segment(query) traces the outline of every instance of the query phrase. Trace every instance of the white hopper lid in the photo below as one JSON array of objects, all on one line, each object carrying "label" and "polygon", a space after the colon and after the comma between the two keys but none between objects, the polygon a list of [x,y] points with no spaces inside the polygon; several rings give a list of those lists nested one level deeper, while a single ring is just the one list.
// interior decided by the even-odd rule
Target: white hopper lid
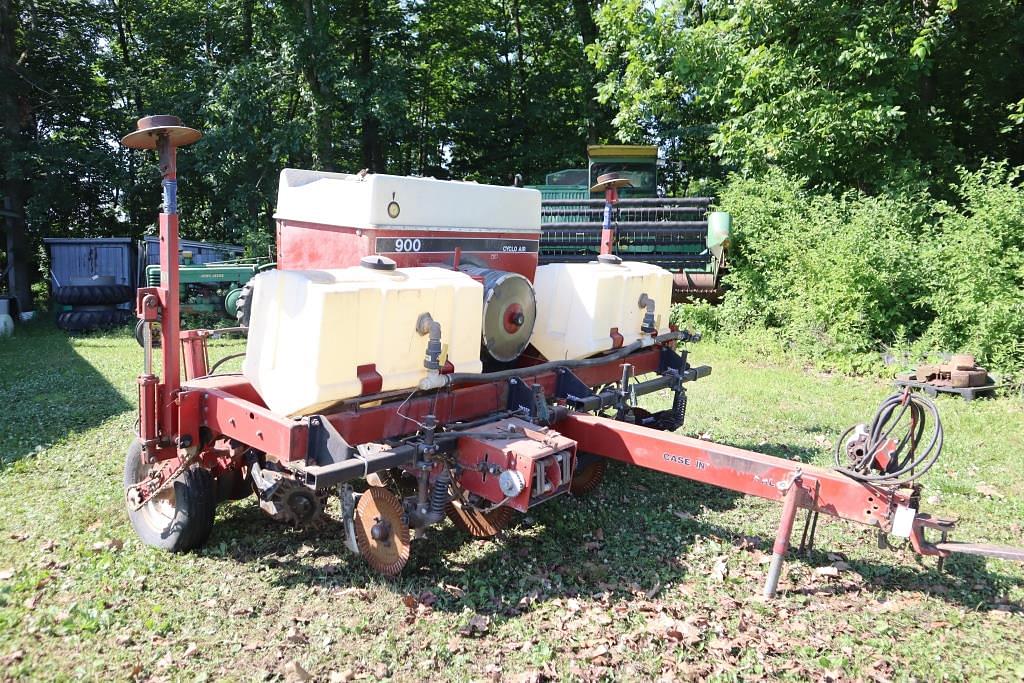
[{"label": "white hopper lid", "polygon": [[412,229],[449,228],[538,233],[540,229],[541,194],[533,189],[486,185],[477,183],[380,174],[359,175],[284,168],[280,176],[278,201],[275,218],[279,219],[342,227],[386,229]]}]

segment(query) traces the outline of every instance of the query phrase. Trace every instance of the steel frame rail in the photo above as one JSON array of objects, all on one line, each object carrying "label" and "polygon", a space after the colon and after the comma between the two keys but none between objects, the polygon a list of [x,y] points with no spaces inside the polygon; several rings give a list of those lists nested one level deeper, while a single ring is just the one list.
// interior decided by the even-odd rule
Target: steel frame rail
[{"label": "steel frame rail", "polygon": [[[715,443],[581,413],[571,413],[553,426],[562,434],[576,441],[580,451],[742,493],[784,503],[783,510],[774,545],[772,561],[764,590],[765,597],[774,597],[798,508],[876,527],[881,532],[893,532],[897,509],[913,510],[917,491],[910,488],[889,489],[872,486],[831,470]],[[907,528],[914,548],[919,554],[944,557],[950,553],[924,541],[923,528],[934,524],[924,515],[919,523],[914,510],[914,520]],[[946,521],[944,531],[949,532],[953,524]]]}]

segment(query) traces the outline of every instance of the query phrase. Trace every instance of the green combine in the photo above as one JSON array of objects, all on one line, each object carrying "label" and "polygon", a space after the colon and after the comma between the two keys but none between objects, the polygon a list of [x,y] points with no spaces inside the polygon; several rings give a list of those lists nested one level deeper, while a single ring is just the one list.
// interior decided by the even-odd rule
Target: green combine
[{"label": "green combine", "polygon": [[598,255],[605,199],[591,190],[600,175],[614,173],[629,180],[632,186],[621,188],[614,210],[615,240],[613,251],[624,258],[656,264],[674,272],[674,300],[681,301],[700,299],[715,301],[720,295],[721,278],[725,267],[725,249],[731,227],[731,218],[727,213],[710,211],[712,199],[708,197],[658,198],[658,149],[653,146],[619,145],[593,145],[588,147],[588,169],[566,169],[547,174],[544,185],[533,186],[542,192],[542,234],[540,248],[540,263],[590,261]]}]

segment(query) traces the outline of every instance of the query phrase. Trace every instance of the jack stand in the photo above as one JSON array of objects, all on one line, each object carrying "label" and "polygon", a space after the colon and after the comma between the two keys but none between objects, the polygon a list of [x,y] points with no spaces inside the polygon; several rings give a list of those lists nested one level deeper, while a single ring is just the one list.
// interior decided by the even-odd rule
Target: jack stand
[{"label": "jack stand", "polygon": [[785,496],[782,516],[773,547],[773,554],[763,593],[767,600],[775,597],[785,557],[794,525],[801,489],[800,484],[801,474],[798,469],[790,479],[779,483],[778,489],[785,492]]},{"label": "jack stand", "polygon": [[[937,561],[937,571],[942,574],[944,570],[944,564],[946,557],[940,554]],[[945,544],[948,540],[948,531],[944,529],[941,532],[941,543]]]}]

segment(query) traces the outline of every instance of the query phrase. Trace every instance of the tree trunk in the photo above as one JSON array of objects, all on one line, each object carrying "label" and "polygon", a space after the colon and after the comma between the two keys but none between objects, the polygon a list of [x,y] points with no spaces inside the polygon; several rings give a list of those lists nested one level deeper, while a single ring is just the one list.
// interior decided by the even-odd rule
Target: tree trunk
[{"label": "tree trunk", "polygon": [[[583,54],[584,72],[587,81],[584,85],[584,113],[587,124],[587,144],[594,144],[598,142],[601,134],[605,132],[610,123],[597,100],[597,83],[598,75],[595,69],[587,57]],[[573,9],[578,28],[584,47],[596,43],[599,36],[598,28],[593,17],[594,8],[589,0],[572,0]]]},{"label": "tree trunk", "polygon": [[380,121],[373,111],[373,89],[372,85],[373,69],[373,61],[372,44],[373,30],[370,0],[359,0],[357,6],[358,19],[357,70],[362,95],[360,105],[362,109],[361,122],[361,138],[360,142],[362,167],[374,172],[385,172],[386,166],[381,141],[381,128]]},{"label": "tree trunk", "polygon": [[133,83],[131,97],[135,105],[137,119],[143,116],[144,104],[141,91],[134,79],[137,74],[133,62],[128,39],[127,19],[122,8],[122,4],[112,0],[111,4],[114,10],[114,16],[118,38],[118,43],[121,53],[121,59],[129,76],[128,80]]},{"label": "tree trunk", "polygon": [[313,0],[302,0],[305,28],[305,34],[303,38],[303,47],[300,52],[303,73],[314,99],[314,115],[317,130],[315,142],[316,156],[315,165],[322,169],[330,169],[333,159],[332,129],[329,94],[318,75],[316,67],[320,45],[319,32],[314,11]]},{"label": "tree trunk", "polygon": [[247,57],[251,56],[254,36],[253,16],[254,6],[254,0],[242,0],[242,48],[243,54]]},{"label": "tree trunk", "polygon": [[[6,234],[6,246],[8,266],[7,279],[10,292],[16,297],[21,311],[33,310],[30,275],[31,250],[29,246],[24,215],[27,187],[26,178],[10,176],[10,169],[3,169],[0,178],[0,193],[3,197],[4,217],[2,221]],[[20,150],[27,127],[26,104],[14,76],[18,67],[16,39],[19,16],[18,0],[0,0],[0,71],[8,80],[0,90],[0,118],[3,122],[3,136],[7,138],[7,146],[14,157]]]}]

